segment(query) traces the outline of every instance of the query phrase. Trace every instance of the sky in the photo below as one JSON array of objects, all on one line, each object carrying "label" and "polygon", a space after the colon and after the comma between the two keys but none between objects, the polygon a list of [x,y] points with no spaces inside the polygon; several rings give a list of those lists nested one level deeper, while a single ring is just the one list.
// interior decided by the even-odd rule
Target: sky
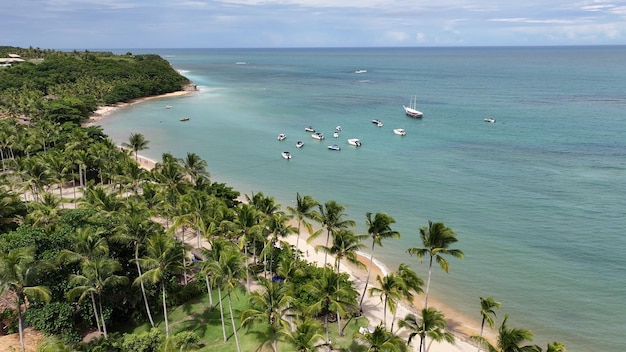
[{"label": "sky", "polygon": [[78,50],[128,48],[279,48],[302,47],[399,47],[480,46],[592,45],[626,45],[626,0],[602,0],[580,1],[558,0],[247,0],[0,0],[0,45]]}]

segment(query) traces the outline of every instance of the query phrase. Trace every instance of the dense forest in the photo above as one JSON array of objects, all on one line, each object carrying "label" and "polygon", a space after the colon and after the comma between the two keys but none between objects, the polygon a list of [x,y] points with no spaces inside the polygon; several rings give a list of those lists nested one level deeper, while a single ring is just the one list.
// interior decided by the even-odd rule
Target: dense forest
[{"label": "dense forest", "polygon": [[142,97],[151,96],[182,90],[190,81],[174,70],[168,62],[157,55],[133,55],[129,53],[122,55],[114,55],[109,52],[66,52],[0,47],[0,57],[5,57],[11,53],[18,55],[26,61],[0,68],[0,116],[17,117],[26,117],[32,119],[44,119],[54,122],[77,122],[88,117],[98,106],[123,102]]},{"label": "dense forest", "polygon": [[[245,202],[232,187],[211,181],[206,162],[193,152],[180,157],[165,153],[152,169],[141,168],[137,154],[150,146],[141,133],[133,133],[120,149],[97,126],[83,127],[78,123],[99,105],[180,90],[188,81],[159,56],[42,50],[0,47],[0,53],[15,53],[27,61],[0,69],[0,244],[0,333],[19,333],[21,349],[25,350],[25,327],[33,327],[47,336],[37,351],[331,351],[403,351],[413,348],[425,352],[432,341],[455,341],[442,312],[427,304],[432,263],[448,272],[451,258],[463,258],[455,231],[438,221],[419,228],[422,243],[407,252],[430,263],[428,278],[421,278],[405,264],[359,291],[348,274],[340,270],[346,263],[359,264],[355,253],[367,245],[373,258],[376,247],[401,235],[392,229],[395,219],[386,213],[365,214],[366,234],[355,234],[355,221],[346,217],[345,206],[330,200],[321,203],[306,195],[296,194],[296,202],[284,209],[271,197],[260,193],[245,195]],[[528,330],[509,328],[505,315],[493,341],[483,337],[483,329],[470,339],[490,351],[544,351],[542,347],[530,344],[533,335]],[[306,234],[302,241],[319,238],[318,249],[332,258],[322,267],[309,263],[297,247],[284,241],[286,236]],[[477,299],[477,314],[487,328],[493,328],[500,303],[489,297]],[[396,318],[396,305],[421,293],[426,299],[418,313]],[[364,295],[379,297],[384,304],[383,321],[367,321]],[[560,342],[549,343],[546,351],[566,351]],[[358,326],[373,326],[373,330],[360,330]]]}]

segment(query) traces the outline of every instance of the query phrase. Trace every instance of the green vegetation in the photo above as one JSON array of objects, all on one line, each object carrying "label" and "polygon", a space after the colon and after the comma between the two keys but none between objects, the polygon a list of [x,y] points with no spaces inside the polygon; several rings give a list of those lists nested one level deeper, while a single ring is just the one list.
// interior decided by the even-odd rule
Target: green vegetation
[{"label": "green vegetation", "polygon": [[[181,90],[186,85],[190,83],[188,79],[180,75],[167,61],[156,55],[133,55],[129,53],[122,56],[114,55],[109,52],[63,52],[47,50],[0,47],[0,57],[13,53],[21,56],[25,61],[0,70],[0,116],[17,117],[25,117],[35,120],[44,119],[52,123],[79,122],[84,119],[99,106],[129,101],[137,98],[162,94]],[[31,59],[38,59],[34,63]]]},{"label": "green vegetation", "polygon": [[[341,351],[403,351],[411,341],[402,340],[393,328],[397,303],[422,292],[423,280],[403,263],[396,272],[377,279],[378,284],[363,292],[379,296],[385,305],[384,320],[371,332],[358,329],[372,325],[360,312],[359,295],[348,274],[339,271],[342,261],[356,263],[355,251],[365,243],[381,247],[382,240],[400,236],[389,227],[395,221],[384,213],[366,214],[368,235],[354,234],[355,222],[345,214],[345,206],[331,200],[321,204],[309,196],[297,196],[298,202],[285,213],[272,197],[260,193],[246,195],[247,205],[237,200],[240,194],[225,184],[211,182],[206,162],[191,152],[184,159],[166,153],[151,171],[138,166],[136,153],[147,148],[149,143],[140,133],[132,133],[128,145],[132,153],[120,149],[97,127],[81,127],[75,123],[88,110],[88,101],[101,103],[105,96],[80,88],[92,72],[111,72],[110,82],[123,83],[116,73],[135,71],[134,82],[139,82],[150,71],[160,91],[144,91],[138,94],[160,94],[162,89],[180,89],[180,81],[169,88],[157,82],[174,81],[157,56],[115,56],[104,53],[64,53],[28,49],[44,61],[36,65],[27,62],[0,72],[0,104],[7,117],[22,114],[33,117],[28,124],[11,117],[0,120],[0,294],[13,294],[14,305],[0,314],[8,329],[23,334],[23,327],[28,324],[50,336],[40,350],[109,351],[317,351],[331,347]],[[420,230],[423,246],[408,250],[419,257],[429,255],[429,282],[433,259],[447,272],[449,267],[443,255],[462,257],[462,251],[448,247],[457,241],[456,234],[444,224],[431,222]],[[453,340],[442,313],[429,306],[419,316],[409,315],[398,324],[426,347],[428,341]],[[318,267],[306,261],[294,247],[282,241],[285,236],[299,232],[301,225],[310,233],[309,241],[326,231],[324,252],[335,256],[335,263]],[[473,339],[491,350],[510,351],[533,336],[506,328],[506,316],[499,333],[505,338],[514,333],[521,337],[511,344],[493,343],[479,335]],[[480,312],[491,328],[497,304],[485,301]],[[34,99],[52,94],[59,84],[68,86],[67,95],[56,94],[49,100]],[[18,105],[7,105],[7,92],[16,94]],[[561,343],[548,344],[548,351],[565,351]],[[98,337],[90,342],[81,342],[82,337],[92,333]],[[532,346],[523,350],[542,351],[540,347]],[[388,329],[387,309],[393,316]],[[298,228],[289,225],[289,220],[297,220]],[[313,231],[313,221],[320,230]]]}]

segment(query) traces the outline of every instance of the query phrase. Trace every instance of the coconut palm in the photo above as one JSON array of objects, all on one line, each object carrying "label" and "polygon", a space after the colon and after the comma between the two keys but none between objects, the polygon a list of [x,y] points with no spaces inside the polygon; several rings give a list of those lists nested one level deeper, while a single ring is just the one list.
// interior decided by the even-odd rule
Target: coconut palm
[{"label": "coconut palm", "polygon": [[[355,226],[355,222],[352,220],[344,220],[343,218],[348,215],[344,214],[345,206],[339,204],[332,199],[324,204],[318,204],[318,211],[312,213],[315,220],[323,224],[327,231],[327,235],[325,243],[325,247],[329,247],[330,238],[333,231],[347,228]],[[314,240],[319,235],[319,231],[309,237],[308,241]],[[325,253],[324,266],[326,266],[328,253]]]},{"label": "coconut palm", "polygon": [[259,290],[252,292],[248,299],[252,307],[246,310],[241,313],[242,326],[249,326],[256,321],[262,321],[269,325],[272,335],[272,347],[274,352],[278,352],[278,334],[281,329],[289,329],[288,321],[283,318],[290,306],[290,301],[294,299],[287,294],[287,288],[282,284],[261,278],[260,281],[262,287]]},{"label": "coconut palm", "polygon": [[296,328],[293,332],[290,328],[284,329],[279,332],[284,341],[291,345],[296,352],[312,352],[320,350],[324,345],[324,336],[319,333],[324,330],[320,322],[316,320],[305,318],[300,318],[295,323]]},{"label": "coconut palm", "polygon": [[203,260],[201,263],[201,268],[199,274],[203,276],[205,280],[207,287],[208,294],[210,303],[210,311],[213,311],[214,307],[212,295],[212,284],[211,279],[212,270],[211,266],[213,262],[218,261],[220,256],[223,251],[230,249],[233,247],[232,243],[222,238],[219,238],[211,242],[210,249],[201,248],[201,252],[203,256]]},{"label": "coconut palm", "polygon": [[[94,260],[87,260],[82,262],[81,267],[82,275],[72,275],[70,278],[70,284],[77,285],[67,292],[67,296],[69,300],[73,300],[77,298],[79,302],[83,301],[87,296],[91,297],[94,311],[99,314],[99,318],[105,339],[109,337],[108,336],[102,303],[102,295],[105,289],[114,286],[123,285],[128,283],[128,277],[113,274],[121,269],[119,262],[106,257],[101,257]],[[98,298],[98,303],[97,308],[95,303],[94,296]],[[99,320],[96,315],[96,322]]]},{"label": "coconut palm", "polygon": [[295,255],[297,256],[299,245],[299,241],[301,229],[303,225],[311,236],[313,232],[312,224],[307,221],[307,219],[313,220],[313,212],[315,207],[320,204],[311,197],[312,196],[306,195],[303,197],[297,192],[296,197],[295,207],[288,206],[287,209],[291,214],[298,222],[297,232],[296,247]]},{"label": "coconut palm", "polygon": [[53,150],[43,155],[43,162],[47,165],[51,178],[58,184],[59,192],[59,196],[61,200],[61,206],[63,209],[63,193],[62,191],[64,186],[68,179],[70,172],[69,162],[66,159],[63,153],[57,150]]},{"label": "coconut palm", "polygon": [[[235,217],[233,221],[228,223],[227,226],[231,228],[231,233],[238,240],[239,246],[244,252],[246,271],[246,290],[249,291],[250,285],[248,272],[249,271],[248,248],[251,240],[255,239],[255,233],[261,232],[261,227],[259,224],[261,217],[261,213],[252,206],[245,204],[241,204],[235,208]],[[256,249],[254,245],[252,250]]]},{"label": "coconut palm", "polygon": [[144,150],[148,149],[149,140],[148,142],[143,135],[139,133],[135,134],[136,133],[131,133],[128,142],[121,143],[123,144],[121,145],[132,150],[135,155],[136,162],[138,159],[138,152]]},{"label": "coconut palm", "polygon": [[[291,234],[296,233],[297,229],[288,223],[289,217],[280,211],[266,216],[263,222],[264,227],[269,233],[270,237],[265,246],[264,251],[264,257],[266,257],[266,253],[270,252],[270,259],[269,266],[271,272],[275,266],[274,259],[274,253],[276,248],[276,244],[280,238],[285,238]],[[268,269],[267,261],[265,259],[265,273],[267,273]]]},{"label": "coconut palm", "polygon": [[218,289],[219,300],[222,324],[224,335],[224,342],[226,339],[222,302],[222,289],[226,290],[226,295],[228,299],[231,321],[236,344],[238,352],[241,352],[232,307],[232,301],[231,297],[233,292],[240,286],[240,281],[245,275],[243,264],[244,259],[239,251],[235,250],[226,250],[220,253],[219,260],[211,263],[211,271],[212,279]]},{"label": "coconut palm", "polygon": [[[500,302],[495,301],[493,297],[488,297],[486,298],[480,297],[481,310],[480,312],[482,319],[481,324],[480,335],[478,335],[482,338],[485,324],[486,322],[492,329],[494,325],[494,317],[496,317],[495,308],[500,308],[501,304]],[[480,346],[478,350],[480,352]]]},{"label": "coconut palm", "polygon": [[209,179],[210,175],[206,169],[207,165],[207,162],[199,157],[196,153],[187,153],[186,158],[182,160],[184,170],[186,174],[189,178],[192,183],[197,183],[197,180],[202,178]]},{"label": "coconut palm", "polygon": [[383,312],[384,312],[382,325],[386,327],[386,322],[387,308],[388,306],[390,311],[395,317],[396,307],[398,302],[402,296],[402,282],[395,274],[391,273],[382,277],[378,274],[376,280],[378,283],[379,287],[372,287],[369,291],[370,296],[379,295],[381,302],[383,302]]},{"label": "coconut palm", "polygon": [[407,344],[411,343],[412,339],[416,336],[420,336],[420,346],[419,351],[429,351],[426,347],[426,337],[431,338],[431,343],[434,341],[440,342],[445,340],[450,343],[454,343],[455,340],[453,335],[445,330],[447,325],[443,313],[433,308],[425,308],[421,310],[421,319],[418,319],[415,315],[411,313],[399,321],[399,326],[408,330],[410,334]]},{"label": "coconut palm", "polygon": [[537,346],[523,345],[526,341],[530,342],[534,335],[528,330],[525,329],[509,328],[507,326],[508,315],[506,315],[499,329],[496,345],[491,344],[491,342],[484,337],[475,335],[470,337],[473,340],[488,351],[491,352],[525,352],[523,351],[533,352],[537,352]]},{"label": "coconut palm", "polygon": [[16,300],[15,305],[18,315],[18,325],[21,350],[25,352],[23,317],[22,306],[27,296],[31,300],[40,300],[46,302],[50,301],[51,296],[48,288],[44,286],[34,284],[38,274],[38,268],[35,261],[35,249],[32,247],[22,247],[5,252],[0,252],[0,295],[6,291],[11,291],[15,293]]},{"label": "coconut palm", "polygon": [[358,332],[353,335],[354,339],[367,347],[367,351],[380,352],[398,352],[407,350],[405,343],[400,337],[385,329],[384,325],[381,324],[376,326],[372,332],[363,332],[365,333]]},{"label": "coconut palm", "polygon": [[146,270],[142,275],[136,278],[133,284],[137,285],[143,280],[153,283],[160,283],[162,290],[162,301],[166,333],[166,337],[169,337],[169,325],[167,315],[166,292],[165,278],[170,275],[175,275],[183,273],[182,258],[185,254],[184,248],[187,247],[183,244],[178,242],[172,237],[162,234],[155,234],[148,238],[146,246],[147,256],[138,259],[140,266]]},{"label": "coconut palm", "polygon": [[[400,284],[400,292],[403,298],[410,302],[414,301],[413,300],[413,293],[419,294],[423,293],[422,287],[424,284],[423,280],[407,265],[401,262],[395,274]],[[393,331],[394,324],[396,319],[396,313],[394,313],[390,330]]]},{"label": "coconut palm", "polygon": [[368,212],[366,215],[366,224],[368,233],[372,240],[371,253],[368,268],[368,272],[363,292],[359,303],[359,307],[361,310],[364,297],[367,291],[370,278],[373,261],[375,247],[378,246],[382,247],[382,240],[389,238],[400,238],[400,234],[396,231],[392,230],[390,226],[395,223],[395,219],[385,213],[376,213],[372,219],[372,213]]},{"label": "coconut palm", "polygon": [[365,246],[361,243],[368,235],[356,235],[351,231],[347,229],[342,229],[335,232],[333,236],[332,246],[329,248],[320,245],[316,246],[316,250],[320,250],[335,256],[335,264],[334,266],[337,273],[339,273],[341,260],[345,259],[350,263],[358,267],[364,267],[364,264],[359,261],[356,253]]},{"label": "coconut palm", "polygon": [[433,260],[435,259],[446,273],[449,272],[449,262],[442,256],[449,255],[458,258],[463,258],[464,256],[462,251],[458,249],[450,249],[449,246],[458,241],[455,232],[440,222],[434,223],[429,221],[427,227],[420,228],[420,236],[422,241],[423,247],[414,247],[407,250],[410,255],[415,255],[420,259],[427,254],[430,257],[429,262],[429,270],[425,294],[425,301],[424,308],[428,308],[428,297],[432,271]]},{"label": "coconut palm", "polygon": [[326,333],[326,342],[330,344],[329,331],[329,315],[336,313],[339,330],[341,330],[340,321],[340,317],[346,314],[346,312],[355,308],[354,301],[356,294],[351,282],[346,283],[344,278],[330,269],[325,267],[324,272],[321,277],[304,286],[304,290],[315,300],[314,304],[310,306],[310,310],[315,314],[320,314],[324,316]]},{"label": "coconut palm", "polygon": [[40,202],[31,203],[31,211],[27,214],[26,219],[31,226],[39,227],[49,234],[53,232],[54,228],[61,216],[61,211],[59,207],[61,200],[51,193],[45,192],[42,196]]},{"label": "coconut palm", "polygon": [[[556,342],[548,343],[547,347],[546,352],[566,352],[566,350],[565,346],[562,342],[554,341]],[[538,352],[541,352],[541,348],[538,348]]]}]

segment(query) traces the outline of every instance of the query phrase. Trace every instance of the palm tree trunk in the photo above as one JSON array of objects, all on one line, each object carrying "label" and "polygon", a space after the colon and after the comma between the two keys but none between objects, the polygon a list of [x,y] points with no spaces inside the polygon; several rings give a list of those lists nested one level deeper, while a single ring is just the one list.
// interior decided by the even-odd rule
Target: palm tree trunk
[{"label": "palm tree trunk", "polygon": [[169,336],[169,327],[167,314],[166,297],[166,293],[164,280],[161,280],[162,286],[162,301],[164,313],[164,317],[166,333],[166,338],[170,337]]},{"label": "palm tree trunk", "polygon": [[16,304],[18,312],[18,327],[20,340],[20,344],[22,352],[25,352],[24,336],[23,317],[22,319],[21,301],[19,293],[18,295],[17,293]]},{"label": "palm tree trunk", "polygon": [[219,305],[221,320],[222,328],[223,332],[223,336],[224,342],[227,342],[227,339],[225,327],[225,323],[223,309],[222,297],[221,290],[221,285],[218,285],[218,293]]},{"label": "palm tree trunk", "polygon": [[386,329],[386,323],[387,307],[387,297],[385,297],[384,302],[383,320],[383,324],[385,327]]},{"label": "palm tree trunk", "polygon": [[296,243],[296,247],[294,253],[294,259],[297,260],[298,258],[299,245],[300,231],[300,221],[298,221],[298,230]]},{"label": "palm tree trunk", "polygon": [[213,301],[212,297],[211,286],[209,278],[209,275],[205,275],[205,279],[207,287],[208,294],[210,302],[210,311],[212,312],[214,309]]},{"label": "palm tree trunk", "polygon": [[429,288],[431,279],[432,267],[433,260],[433,256],[431,255],[430,257],[429,270],[426,288],[425,295],[425,302],[424,309],[428,308],[428,300]]},{"label": "palm tree trunk", "polygon": [[363,292],[361,296],[359,305],[359,309],[362,310],[362,306],[364,298],[366,294],[368,286],[371,273],[371,269],[373,264],[373,260],[375,244],[374,239],[372,243],[372,244],[370,260],[369,261],[367,278],[365,282],[365,286]]},{"label": "palm tree trunk", "polygon": [[238,339],[236,326],[235,324],[234,317],[233,313],[232,308],[231,294],[229,292],[227,295],[229,303],[229,308],[231,319],[232,326],[233,328],[233,332],[235,339],[236,344],[238,352],[241,352],[241,350]]},{"label": "palm tree trunk", "polygon": [[[341,327],[341,322],[340,313],[338,309],[336,313],[337,315],[337,320],[339,336],[341,337],[345,336],[343,334],[343,331]],[[337,267],[336,265],[337,270],[337,274],[339,274],[340,268],[340,259],[341,258],[337,257]],[[339,281],[337,281],[337,290],[339,290]]]},{"label": "palm tree trunk", "polygon": [[330,344],[329,331],[329,325],[328,316],[328,312],[326,312],[325,317],[326,336],[326,343],[329,344]]},{"label": "palm tree trunk", "polygon": [[247,252],[247,247],[248,246],[244,245],[244,249],[246,268],[246,289],[248,294],[250,293],[250,289],[249,272],[249,260]]},{"label": "palm tree trunk", "polygon": [[92,307],[94,311],[94,316],[96,321],[98,332],[99,332],[103,331],[101,330],[100,321],[98,315],[98,311],[96,305],[95,298],[92,291],[90,294],[92,302]]},{"label": "palm tree trunk", "polygon": [[[482,339],[483,331],[484,333],[485,316],[483,316],[481,324],[480,335],[479,335]],[[480,352],[480,343],[477,348],[477,352]]]},{"label": "palm tree trunk", "polygon": [[141,278],[142,275],[141,268],[138,261],[138,242],[136,242],[135,245],[135,261],[137,268],[139,277],[140,285],[145,306],[148,317],[152,327],[155,327],[154,322],[151,313],[143,281]]},{"label": "palm tree trunk", "polygon": [[99,295],[99,306],[101,319],[103,331],[105,339],[108,339],[108,335],[106,325],[104,318],[103,312],[101,295]]},{"label": "palm tree trunk", "polygon": [[[330,230],[328,230],[327,233],[327,237],[325,246],[328,248],[330,235]],[[327,264],[327,260],[328,252],[325,252],[324,267],[325,268]]]},{"label": "palm tree trunk", "polygon": [[[186,285],[188,284],[187,280],[186,269],[187,268],[186,264],[186,260],[185,249],[183,249],[183,253],[182,257],[183,263],[183,276],[184,284]],[[182,240],[183,246],[185,243],[185,226],[183,226],[182,229]]]}]

